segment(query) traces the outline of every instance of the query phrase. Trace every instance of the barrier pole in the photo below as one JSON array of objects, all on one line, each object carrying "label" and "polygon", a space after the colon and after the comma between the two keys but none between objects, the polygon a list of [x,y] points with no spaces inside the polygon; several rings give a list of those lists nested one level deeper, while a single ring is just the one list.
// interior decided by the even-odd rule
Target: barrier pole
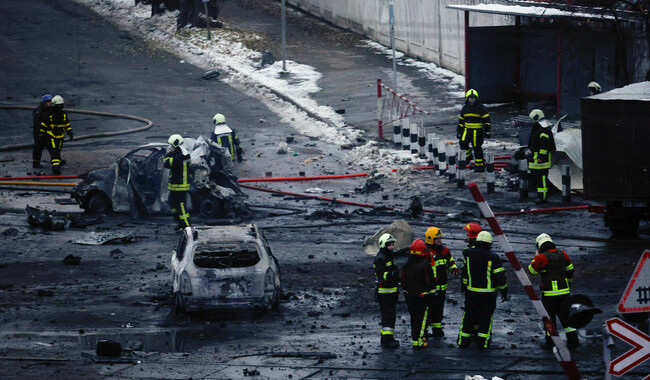
[{"label": "barrier pole", "polygon": [[500,226],[487,202],[481,193],[476,183],[469,184],[469,189],[474,199],[477,203],[482,214],[488,223],[505,254],[509,261],[525,291],[538,314],[541,318],[545,329],[555,345],[554,349],[554,353],[569,380],[575,380],[580,379],[580,373],[567,348],[550,318],[539,297],[522,267],[513,249]]}]

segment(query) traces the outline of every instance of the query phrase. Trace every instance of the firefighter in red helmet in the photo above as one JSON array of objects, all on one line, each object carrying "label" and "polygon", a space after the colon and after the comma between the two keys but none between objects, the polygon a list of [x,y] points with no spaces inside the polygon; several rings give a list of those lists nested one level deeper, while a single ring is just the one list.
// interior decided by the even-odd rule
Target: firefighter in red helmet
[{"label": "firefighter in red helmet", "polygon": [[462,228],[468,233],[467,239],[468,243],[468,247],[471,247],[475,242],[478,235],[478,233],[482,231],[482,227],[477,223],[475,222],[471,222],[466,225]]},{"label": "firefighter in red helmet", "polygon": [[401,282],[410,316],[412,344],[414,350],[419,350],[428,347],[425,335],[429,306],[429,301],[428,297],[436,292],[436,282],[430,262],[430,256],[427,254],[425,242],[421,239],[417,239],[411,244],[409,257],[401,272]]}]

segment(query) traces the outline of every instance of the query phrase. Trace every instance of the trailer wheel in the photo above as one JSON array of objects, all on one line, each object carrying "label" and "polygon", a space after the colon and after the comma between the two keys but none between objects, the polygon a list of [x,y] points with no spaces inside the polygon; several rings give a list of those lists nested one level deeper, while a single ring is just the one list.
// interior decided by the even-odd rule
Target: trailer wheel
[{"label": "trailer wheel", "polygon": [[620,238],[632,237],[636,235],[639,224],[639,218],[634,216],[626,216],[624,222],[619,224],[610,226],[610,230],[615,237]]}]

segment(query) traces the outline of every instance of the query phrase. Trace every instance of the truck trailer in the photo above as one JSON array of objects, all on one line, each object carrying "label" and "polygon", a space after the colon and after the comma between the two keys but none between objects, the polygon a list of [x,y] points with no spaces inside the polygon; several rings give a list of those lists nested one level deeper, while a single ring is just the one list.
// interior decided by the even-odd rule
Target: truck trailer
[{"label": "truck trailer", "polygon": [[640,220],[650,220],[650,81],[633,84],[607,92],[583,98],[581,102],[583,171],[584,199],[605,202],[604,218],[605,224],[616,236],[627,236],[636,234]]}]

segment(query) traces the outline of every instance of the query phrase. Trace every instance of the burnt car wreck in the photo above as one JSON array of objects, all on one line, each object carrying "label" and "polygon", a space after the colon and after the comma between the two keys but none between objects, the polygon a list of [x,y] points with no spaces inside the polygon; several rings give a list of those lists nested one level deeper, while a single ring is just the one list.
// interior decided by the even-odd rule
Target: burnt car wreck
[{"label": "burnt car wreck", "polygon": [[[169,213],[168,196],[168,170],[162,166],[168,145],[164,143],[151,143],[139,147],[123,155],[107,168],[94,170],[82,175],[82,181],[74,188],[72,196],[79,203],[80,207],[91,213],[128,212],[133,215],[142,214]],[[191,187],[189,192],[188,207],[190,211],[211,218],[239,218],[249,213],[245,200],[246,196],[240,189],[233,171],[232,162],[221,146],[201,136],[197,139],[186,138],[182,147],[188,152],[191,158],[190,169],[192,173]]]}]

